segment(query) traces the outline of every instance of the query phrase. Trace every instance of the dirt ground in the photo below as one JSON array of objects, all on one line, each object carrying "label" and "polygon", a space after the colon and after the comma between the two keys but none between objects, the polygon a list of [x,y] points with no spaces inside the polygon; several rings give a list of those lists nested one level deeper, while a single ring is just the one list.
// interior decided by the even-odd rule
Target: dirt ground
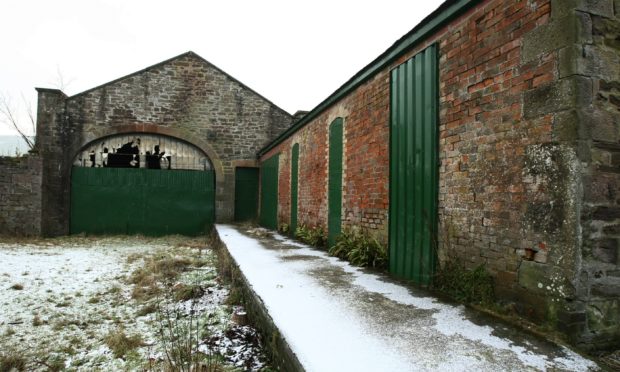
[{"label": "dirt ground", "polygon": [[206,245],[206,239],[172,236],[154,239],[142,237],[75,237],[45,240],[0,240],[0,370],[8,370],[12,367],[23,370],[163,370],[187,368],[191,365],[229,370],[269,371],[256,331],[245,324],[244,309],[227,301],[231,290],[218,276],[216,269],[217,256]]}]

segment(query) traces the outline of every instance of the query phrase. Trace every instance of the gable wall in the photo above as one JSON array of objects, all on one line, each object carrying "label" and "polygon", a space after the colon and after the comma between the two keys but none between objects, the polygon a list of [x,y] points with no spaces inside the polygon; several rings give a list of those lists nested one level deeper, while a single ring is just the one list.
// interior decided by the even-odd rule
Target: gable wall
[{"label": "gable wall", "polygon": [[68,98],[57,91],[40,90],[39,113],[50,112],[48,116],[42,114],[39,123],[39,143],[44,160],[44,183],[49,186],[44,195],[44,213],[43,230],[46,235],[68,234],[70,169],[74,156],[85,145],[104,136],[121,133],[159,133],[179,138],[198,146],[210,157],[216,172],[216,219],[221,222],[231,221],[234,210],[234,167],[238,165],[256,166],[256,151],[290,125],[290,115],[191,52],[121,79]]}]

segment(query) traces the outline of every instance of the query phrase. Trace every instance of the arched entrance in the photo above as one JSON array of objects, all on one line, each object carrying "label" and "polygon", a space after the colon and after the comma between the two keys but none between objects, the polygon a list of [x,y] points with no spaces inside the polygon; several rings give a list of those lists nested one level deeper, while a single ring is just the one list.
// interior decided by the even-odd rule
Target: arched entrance
[{"label": "arched entrance", "polygon": [[157,134],[137,133],[126,133],[99,139],[82,148],[74,158],[71,179],[71,212],[70,233],[115,234],[134,234],[157,235],[174,234],[195,235],[205,232],[214,223],[215,179],[212,163],[206,154],[196,146],[176,138]]}]

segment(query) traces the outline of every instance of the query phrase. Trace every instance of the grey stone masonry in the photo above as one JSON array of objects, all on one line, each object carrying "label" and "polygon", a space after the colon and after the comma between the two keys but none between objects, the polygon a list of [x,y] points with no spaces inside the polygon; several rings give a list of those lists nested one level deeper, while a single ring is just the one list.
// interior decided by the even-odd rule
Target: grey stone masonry
[{"label": "grey stone masonry", "polygon": [[205,152],[213,164],[216,175],[216,220],[220,222],[231,221],[234,211],[234,166],[256,166],[256,152],[290,125],[292,116],[193,52],[189,52],[127,76],[67,98],[62,92],[46,89],[39,89],[38,135],[43,159],[43,183],[44,235],[68,234],[70,195],[70,170],[75,156],[83,147],[100,138],[121,133],[153,133],[172,136],[191,143]]},{"label": "grey stone masonry", "polygon": [[35,236],[40,234],[41,222],[41,159],[35,155],[29,155],[20,157],[0,157],[0,235],[25,236]]},{"label": "grey stone masonry", "polygon": [[524,97],[523,110],[525,116],[531,118],[553,115],[553,143],[549,145],[552,163],[557,162],[560,166],[552,183],[554,192],[564,194],[565,203],[554,207],[562,210],[555,218],[562,223],[557,227],[564,230],[562,255],[544,264],[532,263],[519,268],[519,285],[530,291],[535,291],[537,287],[549,289],[561,288],[558,296],[546,295],[550,302],[547,306],[554,309],[556,327],[571,337],[573,342],[586,349],[617,348],[620,344],[620,262],[619,258],[620,224],[620,44],[620,17],[618,3],[611,0],[551,0],[551,22],[532,30],[524,37],[522,58],[524,62],[534,61],[550,54],[558,55],[557,81],[530,90]]}]

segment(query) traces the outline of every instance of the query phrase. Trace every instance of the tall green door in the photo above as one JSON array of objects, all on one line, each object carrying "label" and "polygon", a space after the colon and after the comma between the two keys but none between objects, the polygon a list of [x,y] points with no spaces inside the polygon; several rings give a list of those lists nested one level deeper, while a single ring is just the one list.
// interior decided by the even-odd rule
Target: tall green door
[{"label": "tall green door", "polygon": [[279,155],[275,155],[262,163],[260,171],[261,184],[260,217],[260,224],[264,227],[277,230],[278,186]]},{"label": "tall green door", "polygon": [[436,243],[438,177],[438,149],[438,91],[437,46],[433,45],[391,71],[390,171],[389,246],[389,266],[392,273],[421,284],[428,284],[434,272],[436,257],[435,247]]},{"label": "tall green door", "polygon": [[253,168],[237,167],[235,171],[235,221],[239,222],[256,220],[258,212],[259,168]]},{"label": "tall green door", "polygon": [[214,221],[214,198],[215,192],[213,171],[172,170],[168,171],[147,169],[74,167],[72,171],[71,194],[71,211],[70,230],[72,234],[80,233],[99,234],[133,234],[156,235],[176,234],[193,235],[205,233]]},{"label": "tall green door", "polygon": [[299,144],[295,144],[292,148],[291,165],[291,194],[290,227],[290,233],[294,236],[297,226],[298,197],[298,177],[299,155]]},{"label": "tall green door", "polygon": [[337,118],[330,124],[329,133],[329,165],[328,176],[328,246],[330,247],[334,245],[337,237],[341,232],[342,198],[342,169],[343,147],[343,118]]}]

